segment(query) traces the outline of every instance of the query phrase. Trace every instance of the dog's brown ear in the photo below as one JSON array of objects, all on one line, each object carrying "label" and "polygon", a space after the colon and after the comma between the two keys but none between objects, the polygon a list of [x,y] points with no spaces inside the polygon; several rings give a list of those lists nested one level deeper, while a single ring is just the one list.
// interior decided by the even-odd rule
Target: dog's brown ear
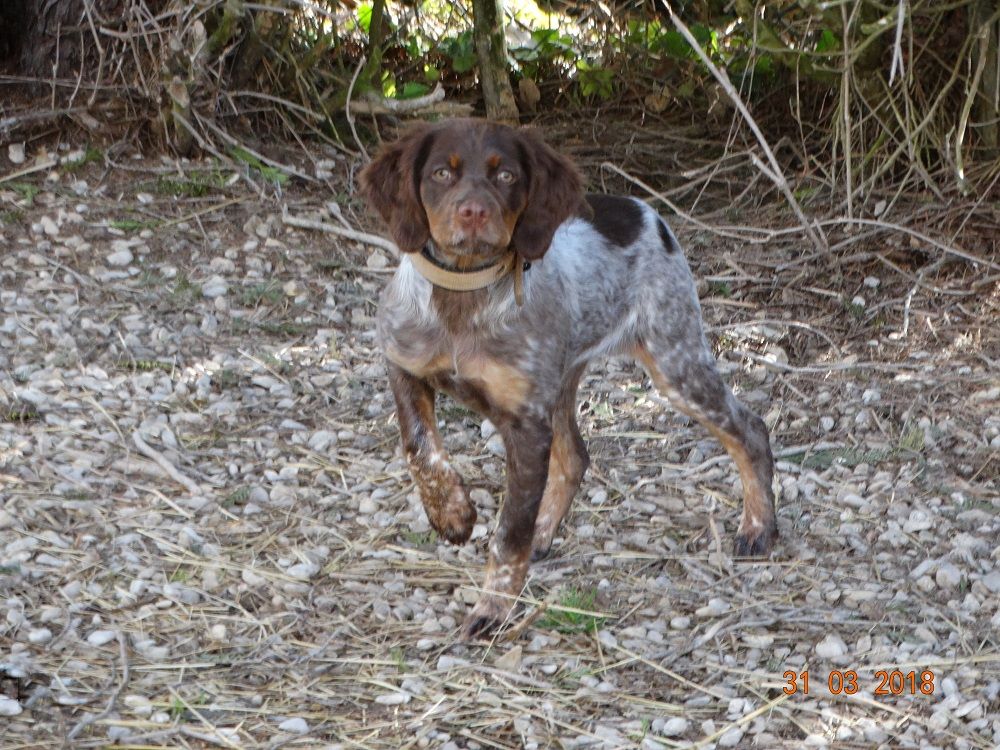
[{"label": "dog's brown ear", "polygon": [[369,164],[360,173],[359,180],[361,193],[367,201],[384,219],[395,242],[403,252],[416,252],[422,249],[430,237],[429,223],[419,195],[420,173],[427,158],[434,135],[429,125],[420,125],[410,129],[395,142],[384,145]]},{"label": "dog's brown ear", "polygon": [[537,260],[547,251],[557,228],[568,218],[576,213],[583,198],[583,180],[573,163],[547,145],[535,131],[523,130],[518,133],[520,146],[522,150],[522,167],[529,178],[529,190],[526,207],[520,217],[513,234],[512,245],[524,259]]}]

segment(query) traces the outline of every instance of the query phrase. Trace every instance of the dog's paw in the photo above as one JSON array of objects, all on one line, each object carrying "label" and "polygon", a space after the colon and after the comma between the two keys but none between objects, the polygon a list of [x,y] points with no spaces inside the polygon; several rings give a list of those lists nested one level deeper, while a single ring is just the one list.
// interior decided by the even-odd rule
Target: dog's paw
[{"label": "dog's paw", "polygon": [[769,524],[759,524],[752,526],[741,525],[734,542],[734,556],[740,558],[763,558],[768,556],[773,548],[774,542],[778,535],[777,527],[773,518]]},{"label": "dog's paw", "polygon": [[481,597],[464,621],[460,633],[461,640],[468,642],[478,637],[483,637],[488,635],[503,623],[507,619],[514,607],[514,601],[506,598],[488,594]]},{"label": "dog's paw", "polygon": [[432,526],[442,538],[453,544],[460,545],[465,543],[471,536],[477,516],[477,512],[461,486],[457,486],[450,491],[446,502],[439,506],[435,514],[427,513]]},{"label": "dog's paw", "polygon": [[532,562],[537,562],[546,558],[551,553],[553,541],[552,537],[548,535],[543,535],[536,532],[533,539],[531,556],[530,558]]},{"label": "dog's paw", "polygon": [[440,537],[453,544],[463,544],[470,538],[477,517],[477,513],[464,488],[460,476],[447,465],[438,464],[429,466],[411,466],[411,471],[418,485],[423,506],[430,523]]}]

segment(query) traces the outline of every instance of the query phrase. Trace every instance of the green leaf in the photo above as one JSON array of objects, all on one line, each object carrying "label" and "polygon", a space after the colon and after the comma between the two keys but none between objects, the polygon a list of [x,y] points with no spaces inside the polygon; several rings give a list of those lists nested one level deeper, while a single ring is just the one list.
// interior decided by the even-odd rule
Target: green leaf
[{"label": "green leaf", "polygon": [[357,8],[356,23],[366,34],[370,33],[370,28],[373,6],[369,3],[362,3]]},{"label": "green leaf", "polygon": [[544,59],[549,60],[576,54],[573,47],[573,39],[567,35],[560,35],[558,29],[537,29],[531,33],[531,40],[528,44],[510,50],[511,57],[521,62],[533,62]]},{"label": "green leaf", "polygon": [[397,90],[397,99],[413,99],[425,95],[430,91],[430,87],[423,83],[415,82],[406,82],[403,86],[401,90]]},{"label": "green leaf", "polygon": [[236,161],[258,170],[265,179],[279,184],[283,184],[287,182],[289,176],[285,173],[274,167],[266,165],[255,156],[244,149],[239,147],[232,147],[229,151],[230,156]]},{"label": "green leaf", "polygon": [[823,29],[817,42],[816,47],[816,52],[823,53],[834,53],[841,51],[841,44],[839,38],[829,29]]},{"label": "green leaf", "polygon": [[674,30],[668,30],[657,38],[651,47],[651,51],[663,53],[676,58],[686,59],[694,57],[694,52],[683,35]]},{"label": "green leaf", "polygon": [[456,36],[444,39],[440,44],[441,52],[451,59],[451,67],[455,73],[466,73],[476,65],[477,59],[471,31],[463,31]]},{"label": "green leaf", "polygon": [[756,59],[754,66],[755,72],[766,75],[772,75],[775,71],[775,66],[773,58],[769,55],[766,54]]},{"label": "green leaf", "polygon": [[609,99],[613,93],[613,84],[614,70],[600,67],[594,67],[585,61],[580,60],[577,64],[578,78],[581,92],[586,98],[595,96],[601,99]]}]

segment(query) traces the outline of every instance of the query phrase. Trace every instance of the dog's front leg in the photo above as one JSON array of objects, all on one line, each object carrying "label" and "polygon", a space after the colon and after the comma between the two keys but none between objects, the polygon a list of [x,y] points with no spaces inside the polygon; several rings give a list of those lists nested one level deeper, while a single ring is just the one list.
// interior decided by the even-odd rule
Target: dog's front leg
[{"label": "dog's front leg", "polygon": [[553,433],[550,418],[521,418],[501,427],[507,455],[507,495],[500,513],[497,530],[490,546],[484,591],[463,624],[462,637],[467,640],[502,623],[513,608],[524,584],[530,560],[535,523],[546,482]]},{"label": "dog's front leg", "polygon": [[389,361],[388,368],[390,381],[397,408],[397,416],[404,449],[412,476],[417,485],[429,522],[441,537],[454,544],[463,544],[471,535],[477,514],[464,489],[460,476],[450,464],[435,423],[434,406],[435,391],[426,381],[409,373]]}]

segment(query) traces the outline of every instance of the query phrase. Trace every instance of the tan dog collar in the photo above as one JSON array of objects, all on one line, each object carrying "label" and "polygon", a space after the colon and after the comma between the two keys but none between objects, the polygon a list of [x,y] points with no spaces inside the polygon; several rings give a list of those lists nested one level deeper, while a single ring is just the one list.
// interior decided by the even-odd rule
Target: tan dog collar
[{"label": "tan dog collar", "polygon": [[523,304],[523,273],[531,264],[520,262],[515,252],[511,252],[495,264],[475,270],[465,271],[446,268],[431,257],[425,248],[421,252],[408,255],[415,269],[426,279],[436,286],[453,291],[472,291],[486,288],[496,283],[513,271],[515,299],[518,305]]}]

